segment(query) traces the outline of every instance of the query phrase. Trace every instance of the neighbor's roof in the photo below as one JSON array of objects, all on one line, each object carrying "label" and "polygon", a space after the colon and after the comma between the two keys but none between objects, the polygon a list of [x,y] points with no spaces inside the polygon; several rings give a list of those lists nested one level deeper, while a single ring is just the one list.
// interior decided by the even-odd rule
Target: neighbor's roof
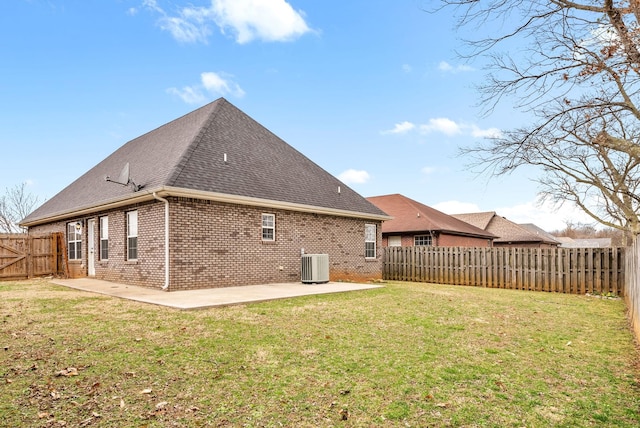
[{"label": "neighbor's roof", "polygon": [[567,248],[608,248],[612,246],[612,238],[581,238],[559,237],[554,238],[561,243],[560,247]]},{"label": "neighbor's roof", "polygon": [[[152,199],[154,191],[159,196],[182,196],[236,203],[382,220],[389,219],[385,213],[234,106],[221,98],[128,142],[22,220],[21,225],[29,226]],[[135,192],[129,187],[105,181],[106,175],[116,180],[126,163],[130,163],[130,177],[141,189]]]},{"label": "neighbor's roof", "polygon": [[460,214],[453,214],[454,217],[483,229],[493,234],[498,237],[493,243],[515,243],[520,242],[525,243],[543,243],[547,244],[558,245],[559,242],[545,235],[549,235],[541,229],[537,228],[545,234],[535,233],[523,226],[510,221],[503,217],[496,214],[496,212],[489,212],[470,213]]},{"label": "neighbor's roof", "polygon": [[546,243],[551,243],[560,244],[561,242],[554,236],[538,226],[532,223],[526,223],[522,224],[518,224],[522,227],[526,229],[530,232],[535,234],[542,238]]},{"label": "neighbor's roof", "polygon": [[385,212],[392,216],[392,220],[384,222],[382,226],[382,233],[414,232],[437,231],[460,235],[493,239],[494,235],[474,226],[400,194],[392,194],[380,196],[366,198],[372,203]]}]

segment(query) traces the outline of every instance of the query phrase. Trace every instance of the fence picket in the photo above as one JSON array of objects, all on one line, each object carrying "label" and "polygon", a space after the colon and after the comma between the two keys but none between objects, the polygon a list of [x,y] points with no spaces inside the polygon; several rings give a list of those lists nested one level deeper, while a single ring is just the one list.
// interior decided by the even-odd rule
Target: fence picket
[{"label": "fence picket", "polygon": [[432,282],[445,284],[541,291],[578,294],[593,293],[612,293],[618,295],[623,295],[625,260],[623,248],[605,248],[583,249],[557,248],[542,249],[538,248],[498,248],[434,247],[387,247],[384,252],[383,277],[388,280]]}]

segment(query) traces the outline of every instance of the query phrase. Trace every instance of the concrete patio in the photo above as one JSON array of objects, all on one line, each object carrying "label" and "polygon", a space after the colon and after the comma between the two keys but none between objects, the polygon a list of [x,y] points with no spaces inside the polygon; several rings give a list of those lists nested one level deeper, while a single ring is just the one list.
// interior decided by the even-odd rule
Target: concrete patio
[{"label": "concrete patio", "polygon": [[80,278],[78,279],[53,279],[52,283],[80,290],[152,304],[170,307],[178,309],[193,309],[251,303],[309,295],[335,293],[373,289],[383,287],[376,284],[337,283],[332,282],[320,284],[286,283],[205,289],[166,292],[161,290],[99,280],[91,278]]}]

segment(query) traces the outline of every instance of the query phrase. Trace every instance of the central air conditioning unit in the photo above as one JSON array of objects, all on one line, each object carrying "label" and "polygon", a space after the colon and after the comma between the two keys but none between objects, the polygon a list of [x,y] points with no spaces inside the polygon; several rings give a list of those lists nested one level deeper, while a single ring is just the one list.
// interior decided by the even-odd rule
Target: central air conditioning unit
[{"label": "central air conditioning unit", "polygon": [[303,283],[325,283],[329,281],[329,258],[328,254],[302,254],[301,269],[301,279]]}]

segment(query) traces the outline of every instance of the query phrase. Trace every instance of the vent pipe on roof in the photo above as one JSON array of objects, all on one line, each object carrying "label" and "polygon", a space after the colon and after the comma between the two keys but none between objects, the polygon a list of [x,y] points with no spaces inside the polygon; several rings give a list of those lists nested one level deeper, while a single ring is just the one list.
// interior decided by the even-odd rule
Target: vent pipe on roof
[{"label": "vent pipe on roof", "polygon": [[339,185],[337,190],[338,192],[339,195],[341,192],[341,188]]},{"label": "vent pipe on roof", "polygon": [[223,160],[226,165],[227,163],[227,155],[225,152],[223,155]]}]

